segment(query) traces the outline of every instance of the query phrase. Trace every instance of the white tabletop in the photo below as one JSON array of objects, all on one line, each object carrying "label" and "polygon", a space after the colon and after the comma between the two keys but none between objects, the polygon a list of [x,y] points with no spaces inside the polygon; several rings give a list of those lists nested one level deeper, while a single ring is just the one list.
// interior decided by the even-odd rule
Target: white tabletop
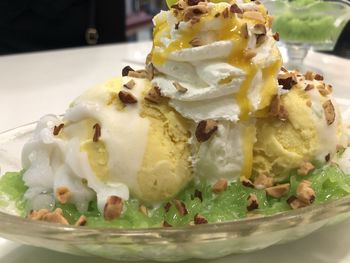
[{"label": "white tabletop", "polygon": [[[143,43],[103,46],[104,47],[76,49],[0,57],[0,132],[35,120],[48,113],[59,114],[63,113],[71,101],[89,87],[110,78],[121,74],[121,69],[126,65],[137,66],[141,67],[147,53],[150,49],[151,43]],[[327,227],[303,239],[284,245],[275,246],[264,250],[248,254],[232,256],[211,262],[252,262],[271,263],[283,261],[285,263],[304,262],[311,263],[322,262],[341,263],[350,262],[350,219],[335,226]],[[83,258],[17,244],[0,238],[0,263],[42,263],[47,262],[56,263],[89,263],[96,262],[107,263],[112,261]],[[339,97],[350,98],[347,89],[350,85],[350,60],[342,59],[314,52],[310,52],[306,60],[306,65],[313,65],[321,68],[325,75],[327,81],[335,86],[335,95]],[[199,260],[194,262],[204,262]]]}]

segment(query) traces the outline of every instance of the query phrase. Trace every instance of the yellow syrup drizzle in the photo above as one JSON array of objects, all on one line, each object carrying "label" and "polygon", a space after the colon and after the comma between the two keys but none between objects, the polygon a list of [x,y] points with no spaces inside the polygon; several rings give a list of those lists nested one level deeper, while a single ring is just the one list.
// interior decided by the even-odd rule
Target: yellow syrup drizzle
[{"label": "yellow syrup drizzle", "polygon": [[252,173],[253,155],[253,146],[255,142],[256,136],[256,132],[255,125],[251,124],[247,124],[249,125],[245,127],[242,130],[241,134],[241,138],[243,138],[243,153],[244,159],[240,176],[243,177],[249,178],[250,177]]}]

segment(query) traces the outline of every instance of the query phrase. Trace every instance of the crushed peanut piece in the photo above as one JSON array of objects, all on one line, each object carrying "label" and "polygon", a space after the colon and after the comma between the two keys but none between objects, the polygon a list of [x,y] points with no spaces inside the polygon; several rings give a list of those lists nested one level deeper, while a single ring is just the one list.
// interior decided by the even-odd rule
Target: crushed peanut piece
[{"label": "crushed peanut piece", "polygon": [[255,50],[247,48],[247,50],[246,48],[243,52],[244,57],[249,60],[250,59],[251,59],[257,55],[257,52]]},{"label": "crushed peanut piece", "polygon": [[300,200],[295,196],[292,196],[287,199],[287,202],[289,205],[293,210],[305,207],[308,205],[306,204]]},{"label": "crushed peanut piece", "polygon": [[314,80],[315,74],[314,72],[308,71],[304,74],[306,80]]},{"label": "crushed peanut piece", "polygon": [[301,164],[301,165],[297,171],[298,175],[302,176],[306,176],[307,175],[315,169],[315,167],[311,162],[305,161]]},{"label": "crushed peanut piece", "polygon": [[245,24],[242,24],[241,28],[241,32],[242,36],[246,39],[248,39],[249,36],[247,23],[243,23]]},{"label": "crushed peanut piece", "polygon": [[256,11],[247,11],[243,13],[243,18],[248,19],[256,20],[257,21],[262,23],[265,24],[265,22],[266,22],[264,17],[260,12]]},{"label": "crushed peanut piece", "polygon": [[200,38],[196,37],[192,39],[189,43],[192,47],[198,47],[203,45],[203,43]]},{"label": "crushed peanut piece", "polygon": [[317,73],[314,77],[315,80],[322,81],[324,80],[324,77],[321,75]]},{"label": "crushed peanut piece", "polygon": [[158,103],[160,102],[162,97],[161,94],[159,87],[155,86],[156,87],[152,87],[149,91],[147,95],[145,96],[145,100],[146,100],[153,103]]},{"label": "crushed peanut piece", "polygon": [[206,224],[208,223],[207,219],[204,219],[206,218],[198,214],[197,213],[194,217],[194,223],[195,225]]},{"label": "crushed peanut piece", "polygon": [[217,194],[223,192],[227,189],[228,183],[226,179],[222,178],[221,178],[213,185],[212,189],[212,193],[213,192]]},{"label": "crushed peanut piece", "polygon": [[256,41],[256,45],[259,46],[263,44],[267,39],[267,36],[265,35],[257,35]]},{"label": "crushed peanut piece", "polygon": [[230,7],[230,12],[233,13],[243,14],[243,12],[241,8],[238,8],[240,7],[236,4],[232,4]]},{"label": "crushed peanut piece", "polygon": [[306,204],[310,205],[311,204],[315,201],[315,196],[316,198],[315,192],[311,187],[311,182],[306,180],[303,180],[298,186],[296,192],[297,198]]},{"label": "crushed peanut piece", "polygon": [[133,89],[134,88],[136,84],[134,80],[133,79],[129,81],[125,84],[122,86],[128,89]]},{"label": "crushed peanut piece", "polygon": [[203,201],[203,197],[202,192],[196,189],[195,188],[194,197],[197,198],[202,202]]},{"label": "crushed peanut piece", "polygon": [[167,213],[170,209],[172,205],[170,202],[167,202],[164,206],[165,213],[166,211]]},{"label": "crushed peanut piece", "polygon": [[93,142],[98,142],[100,137],[101,137],[101,127],[97,122],[93,127],[94,131]]},{"label": "crushed peanut piece", "polygon": [[183,216],[188,214],[188,212],[186,208],[185,203],[179,200],[175,199],[174,202],[176,207],[178,211],[180,216]]},{"label": "crushed peanut piece", "polygon": [[136,78],[140,78],[149,79],[149,76],[146,70],[138,70],[136,71],[129,71],[128,76],[131,77]]},{"label": "crushed peanut piece", "polygon": [[271,36],[276,40],[274,41],[279,41],[280,39],[280,34],[277,32],[276,32]]},{"label": "crushed peanut piece", "polygon": [[269,111],[269,115],[272,117],[276,117],[281,120],[284,121],[288,119],[288,112],[283,105],[282,106],[281,100],[279,95],[275,95],[272,100],[270,106]]},{"label": "crushed peanut piece", "polygon": [[296,83],[297,85],[297,80],[294,74],[290,73],[286,73],[284,74],[279,74],[278,77],[278,81],[279,85],[282,85],[284,90],[290,90]]},{"label": "crushed peanut piece", "polygon": [[250,188],[254,188],[254,184],[248,179],[246,178],[241,178],[241,182],[243,186]]},{"label": "crushed peanut piece", "polygon": [[263,189],[267,188],[272,187],[274,183],[274,179],[271,177],[264,174],[260,174],[255,178],[254,183],[254,185],[256,189]]},{"label": "crushed peanut piece", "polygon": [[71,199],[72,195],[71,191],[66,187],[58,187],[56,190],[56,197],[58,201],[62,204],[65,204]]},{"label": "crushed peanut piece", "polygon": [[263,24],[255,24],[251,31],[252,31],[253,34],[260,35],[266,35],[267,31],[265,25]]},{"label": "crushed peanut piece", "polygon": [[187,88],[183,87],[180,83],[176,82],[173,82],[173,85],[179,93],[185,93],[189,90]]},{"label": "crushed peanut piece", "polygon": [[146,216],[148,216],[148,210],[146,206],[142,205],[140,205],[139,208],[140,212]]},{"label": "crushed peanut piece", "polygon": [[120,217],[123,209],[123,201],[120,197],[116,196],[112,196],[108,197],[107,201],[104,207],[104,216],[105,220],[110,221]]},{"label": "crushed peanut piece", "polygon": [[81,215],[74,225],[77,226],[85,226],[87,222],[87,218],[83,215]]},{"label": "crushed peanut piece", "polygon": [[129,66],[127,66],[123,68],[122,72],[122,76],[124,77],[129,75],[129,72],[136,71]]},{"label": "crushed peanut piece", "polygon": [[31,211],[27,218],[34,220],[47,221],[45,222],[56,223],[65,225],[69,225],[68,221],[66,219],[63,215],[62,209],[58,208],[54,210],[56,211],[50,212],[50,211],[46,209],[42,209],[38,211]]},{"label": "crushed peanut piece", "polygon": [[304,90],[306,91],[310,91],[310,90],[314,89],[314,85],[312,84],[307,84]]},{"label": "crushed peanut piece", "polygon": [[258,200],[256,195],[254,194],[249,194],[248,198],[247,199],[248,203],[247,201],[247,210],[250,211],[254,210],[259,208]]},{"label": "crushed peanut piece", "polygon": [[163,222],[163,227],[171,227],[173,226],[166,221]]},{"label": "crushed peanut piece", "polygon": [[129,92],[124,91],[120,91],[118,94],[118,96],[121,102],[123,102],[125,104],[133,104],[137,103],[137,99],[134,95]]},{"label": "crushed peanut piece", "polygon": [[225,8],[223,12],[222,13],[223,18],[225,18],[225,19],[229,17],[229,8]]},{"label": "crushed peanut piece", "polygon": [[189,7],[185,9],[184,14],[184,21],[187,22],[191,20],[193,18],[197,16],[200,16],[204,14],[208,13],[209,10],[207,6],[203,5],[198,5],[194,6],[189,6]]},{"label": "crushed peanut piece", "polygon": [[218,127],[218,125],[216,121],[214,120],[210,120],[204,120],[200,122],[199,123],[196,129],[195,133],[196,139],[197,137],[198,142],[204,142],[210,139],[211,136],[217,131]]},{"label": "crushed peanut piece", "polygon": [[268,195],[273,197],[276,198],[280,198],[288,193],[288,192],[290,188],[290,184],[288,183],[284,184],[278,185],[271,187],[265,189],[265,190]]},{"label": "crushed peanut piece", "polygon": [[53,134],[54,136],[58,136],[60,132],[64,127],[64,125],[62,122],[61,124],[57,126],[55,125],[53,130]]},{"label": "crushed peanut piece", "polygon": [[324,110],[326,121],[329,126],[333,124],[335,120],[335,109],[331,100],[328,100],[322,104]]}]

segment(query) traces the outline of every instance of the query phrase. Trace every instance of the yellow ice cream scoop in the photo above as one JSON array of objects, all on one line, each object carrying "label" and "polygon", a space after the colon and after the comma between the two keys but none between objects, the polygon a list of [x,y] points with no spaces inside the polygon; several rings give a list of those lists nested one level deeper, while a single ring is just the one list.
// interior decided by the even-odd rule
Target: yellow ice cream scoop
[{"label": "yellow ice cream scoop", "polygon": [[336,152],[337,145],[344,145],[345,143],[341,118],[336,103],[331,95],[331,86],[327,85],[321,80],[303,76],[297,73],[284,73],[289,75],[294,79],[285,82],[286,76],[280,76],[280,84],[284,85],[281,90],[282,94],[276,95],[269,109],[269,116],[266,118],[259,118],[257,121],[257,141],[254,147],[254,172],[257,174],[265,173],[274,176],[283,176],[285,172],[290,169],[299,167],[305,161],[312,161],[317,160],[324,161]]}]

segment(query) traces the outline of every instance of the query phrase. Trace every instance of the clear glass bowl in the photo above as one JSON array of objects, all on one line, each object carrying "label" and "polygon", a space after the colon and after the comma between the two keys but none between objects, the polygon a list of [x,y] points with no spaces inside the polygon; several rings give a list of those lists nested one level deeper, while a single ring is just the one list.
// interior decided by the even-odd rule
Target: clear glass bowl
[{"label": "clear glass bowl", "polygon": [[328,1],[326,0],[296,0],[292,1],[288,0],[267,0],[263,2],[274,17],[273,30],[279,32],[281,40],[286,44],[288,53],[288,60],[287,68],[294,69],[305,70],[302,65],[303,60],[310,48],[323,51],[329,51],[333,50],[340,35],[350,18],[350,5],[347,1],[337,0]]},{"label": "clear glass bowl", "polygon": [[[272,216],[257,218],[253,218],[223,223],[175,228],[137,229],[128,229],[122,230],[67,226],[29,220],[16,216],[12,208],[2,208],[0,215],[0,236],[16,242],[77,255],[94,256],[118,260],[139,260],[178,261],[193,258],[209,259],[222,257],[234,253],[244,253],[265,248],[272,245],[283,243],[303,237],[324,226],[336,223],[350,217],[350,196],[342,199],[325,204],[282,213]],[[35,126],[33,123],[0,134],[0,164],[3,172],[8,171],[17,171],[21,168],[19,158],[22,145],[30,136]]]}]

